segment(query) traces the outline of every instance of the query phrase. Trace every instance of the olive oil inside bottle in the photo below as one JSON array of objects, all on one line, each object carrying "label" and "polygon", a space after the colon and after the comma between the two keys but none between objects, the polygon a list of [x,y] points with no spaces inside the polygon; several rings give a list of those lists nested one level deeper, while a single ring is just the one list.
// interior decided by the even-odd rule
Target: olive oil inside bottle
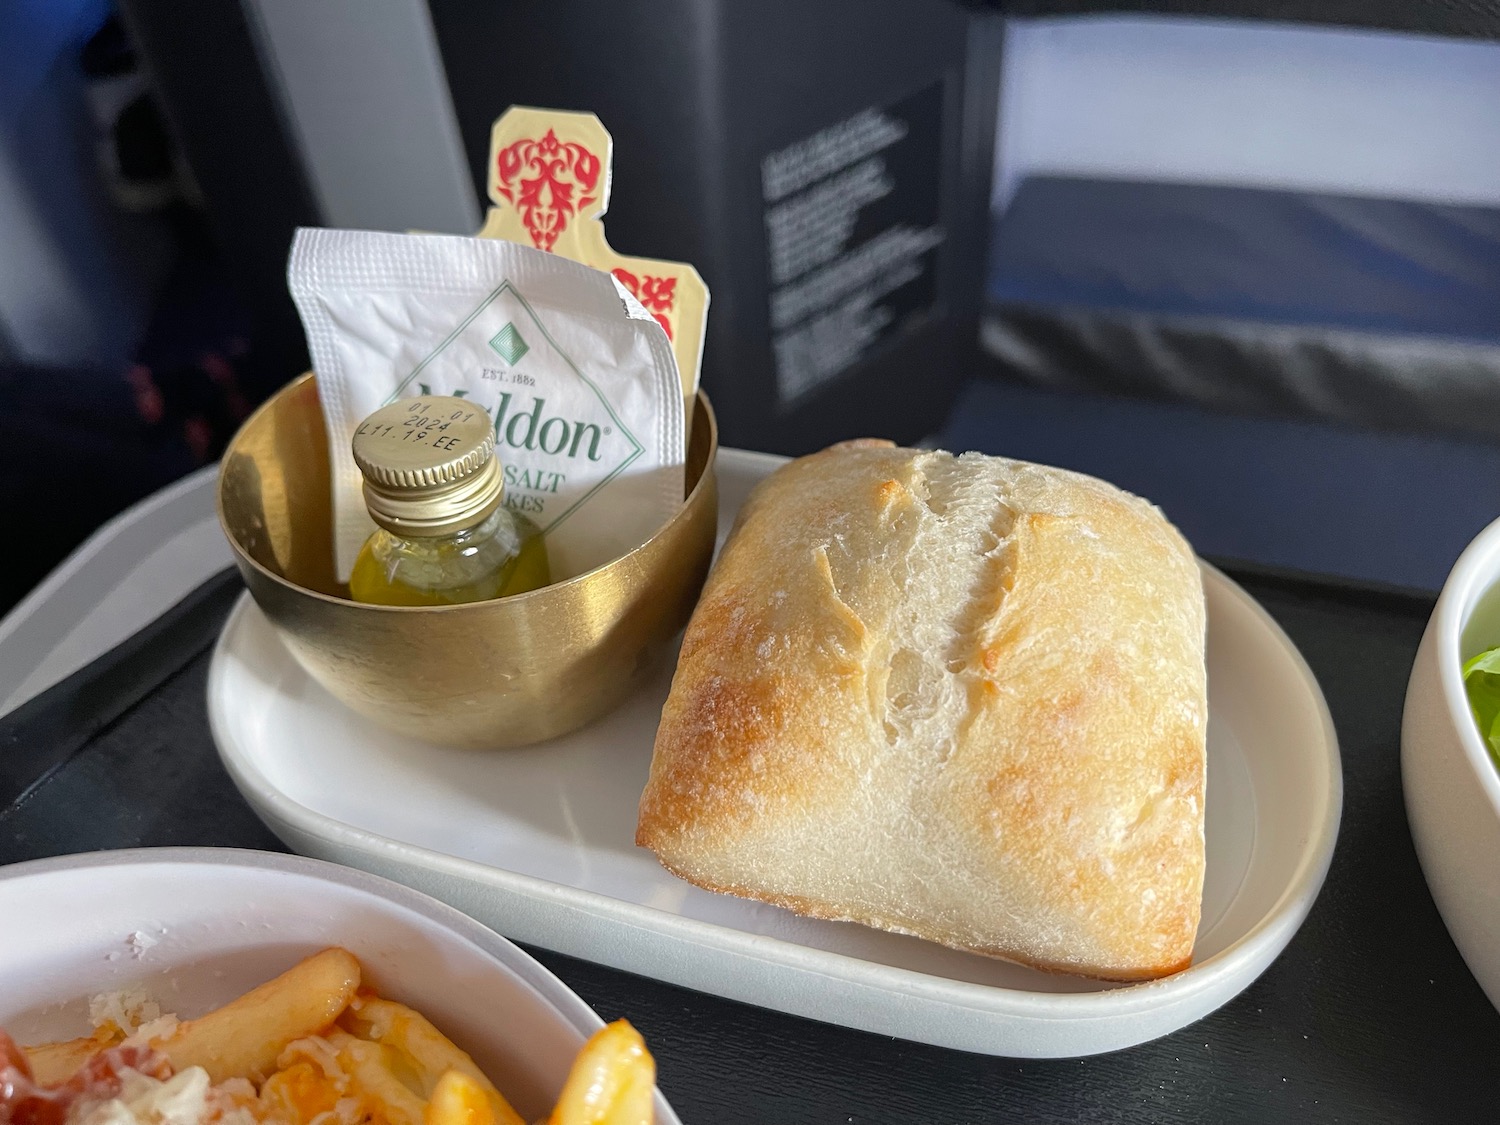
[{"label": "olive oil inside bottle", "polygon": [[364,476],[367,508],[379,527],[364,544],[351,575],[350,594],[358,602],[400,606],[441,606],[486,600],[534,590],[551,582],[543,534],[530,518],[503,506],[503,474],[493,452],[493,434],[487,413],[459,398],[426,396],[396,402],[372,414],[358,427],[353,442],[354,458]]},{"label": "olive oil inside bottle", "polygon": [[[353,599],[374,604],[416,606],[446,605],[493,599],[536,589],[549,584],[550,576],[545,546],[536,525],[524,515],[510,513],[499,508],[480,526],[453,536],[430,539],[404,539],[382,529],[375,532],[361,550],[349,582]],[[486,525],[498,520],[503,527],[491,531]]]}]

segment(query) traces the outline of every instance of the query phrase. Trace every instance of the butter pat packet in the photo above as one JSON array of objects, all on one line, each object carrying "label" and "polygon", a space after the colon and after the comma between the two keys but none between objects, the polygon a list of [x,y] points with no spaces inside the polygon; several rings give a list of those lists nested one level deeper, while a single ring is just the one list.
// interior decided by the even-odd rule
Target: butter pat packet
[{"label": "butter pat packet", "polygon": [[554,581],[576,576],[626,553],[653,535],[682,504],[685,472],[684,401],[672,347],[659,323],[611,275],[517,243],[462,237],[301,228],[294,238],[288,268],[289,287],[304,324],[328,431],[338,578],[347,581],[361,546],[374,528],[363,503],[362,480],[349,446],[356,427],[369,413],[397,399],[425,394],[455,395],[480,404],[491,416],[505,479],[505,504],[533,518],[544,534]]}]

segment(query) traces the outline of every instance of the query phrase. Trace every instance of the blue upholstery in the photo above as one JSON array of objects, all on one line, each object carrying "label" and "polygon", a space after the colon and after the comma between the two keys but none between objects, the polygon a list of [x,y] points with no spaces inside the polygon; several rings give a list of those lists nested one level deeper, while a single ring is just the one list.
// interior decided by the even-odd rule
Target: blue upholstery
[{"label": "blue upholstery", "polygon": [[1500,342],[1500,209],[1223,186],[1035,177],[1024,182],[1004,214],[997,217],[987,295],[991,303],[1074,307],[1250,320]]},{"label": "blue upholstery", "polygon": [[1247,560],[1268,565],[1420,588],[1438,589],[1464,545],[1500,512],[1500,447],[1489,443],[1356,430],[1318,422],[1224,414],[1192,405],[1050,391],[985,380],[968,387],[940,438],[946,449],[971,449],[1071,468],[1107,479],[1156,502],[1205,555]]}]

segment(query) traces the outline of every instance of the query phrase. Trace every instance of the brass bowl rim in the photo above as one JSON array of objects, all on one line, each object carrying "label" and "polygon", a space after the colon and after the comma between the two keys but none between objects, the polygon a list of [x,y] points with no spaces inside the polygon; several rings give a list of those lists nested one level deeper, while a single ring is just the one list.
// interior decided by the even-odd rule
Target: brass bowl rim
[{"label": "brass bowl rim", "polygon": [[[284,395],[316,378],[315,372],[305,372],[279,389],[248,417],[223,452],[215,489],[215,511],[221,530],[237,558],[250,566],[263,577],[295,593],[338,606],[354,607],[360,610],[397,614],[450,613],[494,607],[495,600],[434,606],[392,606],[363,602],[327,594],[295,583],[267,568],[245,550],[230,529],[224,513],[224,466],[236,449],[243,434]],[[533,590],[504,597],[503,604],[521,604],[584,581],[645,551],[683,517],[710,479],[718,446],[717,416],[707,395],[700,387],[695,398],[704,408],[708,429],[708,458],[697,482],[674,513],[652,536],[627,552],[576,576]]]}]

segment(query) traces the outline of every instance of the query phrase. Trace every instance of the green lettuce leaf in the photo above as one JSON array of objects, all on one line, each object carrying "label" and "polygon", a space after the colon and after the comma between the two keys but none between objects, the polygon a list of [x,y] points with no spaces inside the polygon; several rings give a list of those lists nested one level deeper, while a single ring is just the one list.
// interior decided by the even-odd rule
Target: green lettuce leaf
[{"label": "green lettuce leaf", "polygon": [[1500,646],[1480,653],[1463,664],[1463,674],[1467,696],[1481,734],[1485,738],[1496,764],[1500,767]]}]

